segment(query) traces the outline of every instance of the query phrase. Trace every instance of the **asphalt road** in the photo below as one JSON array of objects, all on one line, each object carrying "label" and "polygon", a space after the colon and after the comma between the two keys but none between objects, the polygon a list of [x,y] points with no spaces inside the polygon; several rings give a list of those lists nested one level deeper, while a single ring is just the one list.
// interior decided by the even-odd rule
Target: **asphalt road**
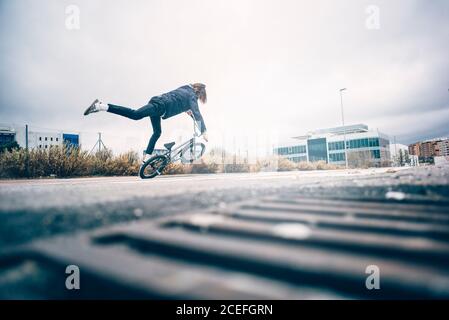
[{"label": "asphalt road", "polygon": [[151,218],[176,213],[180,213],[217,206],[224,207],[239,201],[255,199],[261,196],[289,193],[308,196],[326,196],[350,198],[365,198],[385,200],[389,191],[393,198],[398,196],[390,191],[400,191],[399,201],[423,201],[432,200],[449,201],[449,167],[421,167],[419,168],[386,168],[359,170],[277,172],[230,174],[212,174],[161,176],[151,180],[142,180],[137,177],[104,177],[64,179],[14,180],[0,180],[0,246],[7,246],[31,241],[38,238],[85,229],[91,229],[120,222]]},{"label": "asphalt road", "polygon": [[[414,168],[385,168],[381,169],[268,173],[164,176],[151,180],[128,177],[0,181],[0,299],[34,298],[41,299],[141,298],[230,299],[344,299],[349,298],[398,299],[449,298],[449,253],[449,166]],[[64,288],[67,265],[77,265],[82,271],[82,290],[71,291]],[[381,285],[380,290],[371,290],[367,284],[367,267],[380,269]]]}]

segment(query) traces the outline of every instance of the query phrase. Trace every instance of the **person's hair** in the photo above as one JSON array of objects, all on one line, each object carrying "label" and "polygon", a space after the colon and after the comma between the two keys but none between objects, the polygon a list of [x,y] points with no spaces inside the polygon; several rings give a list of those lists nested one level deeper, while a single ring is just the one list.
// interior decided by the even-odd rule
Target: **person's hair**
[{"label": "person's hair", "polygon": [[195,84],[191,84],[198,98],[202,103],[206,103],[207,101],[206,85],[201,83],[193,83]]}]

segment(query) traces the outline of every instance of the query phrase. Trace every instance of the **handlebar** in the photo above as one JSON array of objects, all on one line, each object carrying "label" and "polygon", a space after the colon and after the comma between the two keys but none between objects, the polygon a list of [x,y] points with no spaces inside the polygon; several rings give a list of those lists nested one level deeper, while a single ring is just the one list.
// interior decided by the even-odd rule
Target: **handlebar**
[{"label": "handlebar", "polygon": [[194,134],[196,137],[200,137],[201,135],[201,131],[193,114],[194,113],[188,113],[192,119],[194,124]]},{"label": "handlebar", "polygon": [[199,137],[203,135],[203,132],[202,134],[201,130],[198,125],[198,122],[195,118],[192,112],[188,112],[188,113],[192,119],[194,123],[194,136]]}]

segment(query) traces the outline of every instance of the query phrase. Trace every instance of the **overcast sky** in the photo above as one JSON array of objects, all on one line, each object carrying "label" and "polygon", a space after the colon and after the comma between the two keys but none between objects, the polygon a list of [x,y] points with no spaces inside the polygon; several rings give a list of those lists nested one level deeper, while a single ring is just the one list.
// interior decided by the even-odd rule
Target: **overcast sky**
[{"label": "overcast sky", "polygon": [[[137,122],[106,113],[82,116],[84,109],[97,97],[107,102],[138,108],[154,96],[192,82],[203,82],[207,85],[209,100],[208,105],[200,106],[205,119],[212,145],[220,145],[224,140],[243,144],[274,144],[314,129],[341,125],[339,88],[348,87],[344,95],[346,124],[364,123],[406,143],[422,139],[449,135],[449,1],[441,0],[354,1],[216,0],[100,1],[0,0],[0,123],[15,123],[82,132],[86,146],[94,143],[93,133],[103,131],[106,144],[116,150],[131,148],[143,149],[151,132],[149,118]],[[187,116],[182,115],[163,122],[162,143],[190,132],[191,125]],[[80,29],[67,28],[67,5],[76,5],[80,12]],[[374,13],[369,5],[379,9],[378,22]]]}]

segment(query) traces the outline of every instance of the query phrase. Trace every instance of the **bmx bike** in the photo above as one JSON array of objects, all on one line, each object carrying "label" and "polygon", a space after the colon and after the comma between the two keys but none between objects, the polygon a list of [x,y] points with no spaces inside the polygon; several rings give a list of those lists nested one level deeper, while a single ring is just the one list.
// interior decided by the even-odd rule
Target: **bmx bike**
[{"label": "bmx bike", "polygon": [[174,149],[172,149],[176,142],[172,142],[164,144],[165,149],[163,153],[152,157],[142,164],[139,171],[139,176],[143,179],[148,179],[153,178],[161,174],[166,166],[172,163],[180,160],[184,163],[191,163],[201,157],[205,151],[205,144],[201,142],[197,142],[196,139],[201,136],[200,131],[194,117],[192,117],[194,124],[194,132],[192,138],[191,138]]}]

